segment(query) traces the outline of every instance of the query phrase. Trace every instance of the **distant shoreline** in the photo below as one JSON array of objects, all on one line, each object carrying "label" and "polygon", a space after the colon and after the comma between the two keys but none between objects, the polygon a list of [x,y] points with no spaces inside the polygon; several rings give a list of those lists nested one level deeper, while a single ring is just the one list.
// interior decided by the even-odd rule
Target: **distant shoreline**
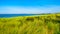
[{"label": "distant shoreline", "polygon": [[14,17],[23,16],[35,16],[36,15],[36,16],[40,15],[44,15],[55,14],[60,14],[60,13],[41,13],[43,14],[0,14],[0,18],[3,18],[8,17],[6,18],[10,17]]}]

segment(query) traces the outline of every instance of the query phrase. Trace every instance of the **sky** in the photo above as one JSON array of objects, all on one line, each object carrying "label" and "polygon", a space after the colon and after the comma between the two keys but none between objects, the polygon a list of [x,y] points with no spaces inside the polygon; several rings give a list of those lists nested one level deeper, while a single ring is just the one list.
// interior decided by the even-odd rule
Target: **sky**
[{"label": "sky", "polygon": [[47,13],[55,13],[60,12],[60,0],[0,0],[0,14],[34,14]]}]

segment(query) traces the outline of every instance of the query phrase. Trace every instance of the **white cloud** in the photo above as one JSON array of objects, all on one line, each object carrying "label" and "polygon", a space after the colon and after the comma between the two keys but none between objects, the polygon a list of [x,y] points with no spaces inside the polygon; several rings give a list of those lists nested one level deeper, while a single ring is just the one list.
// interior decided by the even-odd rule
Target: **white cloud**
[{"label": "white cloud", "polygon": [[56,6],[54,7],[1,7],[0,10],[0,14],[33,14],[46,13],[51,13],[60,12],[60,6]]}]

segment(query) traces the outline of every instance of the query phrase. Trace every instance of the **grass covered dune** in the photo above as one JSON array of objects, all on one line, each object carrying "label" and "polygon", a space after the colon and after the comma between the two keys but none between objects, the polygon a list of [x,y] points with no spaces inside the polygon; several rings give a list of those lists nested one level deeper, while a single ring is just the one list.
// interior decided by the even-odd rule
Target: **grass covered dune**
[{"label": "grass covered dune", "polygon": [[0,34],[60,34],[60,14],[50,14],[41,16],[40,15],[36,16],[22,16],[9,18],[0,18]]}]

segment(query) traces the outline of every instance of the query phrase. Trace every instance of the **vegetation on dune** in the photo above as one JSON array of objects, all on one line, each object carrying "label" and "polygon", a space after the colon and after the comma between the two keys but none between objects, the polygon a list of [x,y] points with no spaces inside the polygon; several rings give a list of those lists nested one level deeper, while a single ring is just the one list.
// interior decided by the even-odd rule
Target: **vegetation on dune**
[{"label": "vegetation on dune", "polygon": [[19,17],[7,18],[0,18],[0,34],[60,34],[60,14],[49,14],[46,16],[27,16]]}]

